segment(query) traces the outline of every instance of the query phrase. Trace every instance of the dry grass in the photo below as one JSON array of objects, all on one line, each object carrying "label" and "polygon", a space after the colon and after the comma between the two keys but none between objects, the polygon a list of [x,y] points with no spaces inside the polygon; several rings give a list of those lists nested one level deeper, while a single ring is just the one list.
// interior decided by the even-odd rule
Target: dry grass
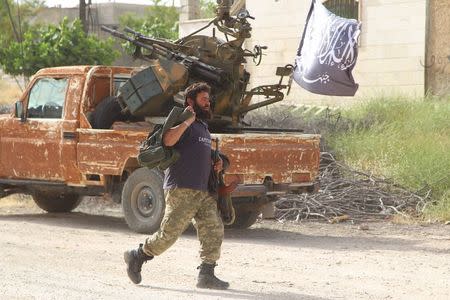
[{"label": "dry grass", "polygon": [[35,205],[30,196],[28,196],[20,194],[14,194],[1,199],[0,204],[0,208],[21,207],[32,207]]},{"label": "dry grass", "polygon": [[392,223],[402,225],[409,225],[426,224],[420,218],[414,217],[410,215],[402,214],[397,214],[392,216],[391,221]]},{"label": "dry grass", "polygon": [[0,104],[12,104],[19,98],[22,93],[20,89],[16,84],[12,84],[2,80],[0,80],[0,92],[1,90],[0,99]]}]

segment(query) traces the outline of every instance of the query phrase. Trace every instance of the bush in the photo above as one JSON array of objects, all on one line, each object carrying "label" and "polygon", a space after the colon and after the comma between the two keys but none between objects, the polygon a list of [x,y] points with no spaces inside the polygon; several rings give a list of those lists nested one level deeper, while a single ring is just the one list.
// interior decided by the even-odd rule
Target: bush
[{"label": "bush", "polygon": [[434,220],[450,220],[450,98],[437,98],[429,97],[417,99],[378,97],[341,111],[324,110],[319,114],[310,109],[297,109],[287,106],[275,106],[253,111],[246,116],[245,120],[253,126],[304,129],[305,133],[322,133],[322,150],[334,153],[338,158],[354,168],[372,173],[377,176],[393,179],[395,183],[420,194],[431,193],[432,204],[425,209],[424,217]]},{"label": "bush", "polygon": [[111,64],[119,53],[113,50],[113,40],[109,39],[104,41],[92,36],[84,34],[81,23],[78,19],[71,23],[65,18],[58,26],[52,25],[30,27],[24,34],[23,43],[11,42],[6,47],[0,48],[0,64],[5,73],[13,75],[23,75],[28,77],[32,75],[42,68],[60,66],[102,64],[107,65]]},{"label": "bush", "polygon": [[[245,117],[243,121],[252,127],[267,128],[294,129],[301,130],[307,134],[321,134],[325,135],[336,128],[348,128],[350,125],[342,121],[341,114],[338,110],[322,107],[307,106],[301,107],[282,105],[275,105],[258,109],[250,112]],[[321,139],[321,149],[324,151],[330,151],[325,140]]]},{"label": "bush", "polygon": [[424,193],[430,190],[432,199],[436,202],[434,206],[428,208],[426,215],[434,219],[446,220],[450,218],[450,98],[442,99],[428,97],[424,99],[384,98],[375,99],[343,111],[343,118],[349,126],[344,130],[331,131],[325,134],[327,140],[339,157],[354,167],[370,171],[377,175],[393,178],[397,183],[413,190],[420,190]]},{"label": "bush", "polygon": [[[173,40],[178,39],[178,29],[179,13],[176,7],[163,5],[161,0],[153,0],[151,6],[147,9],[144,17],[139,17],[135,14],[126,14],[120,17],[119,20],[122,27],[129,27],[138,32],[147,36],[154,38]],[[136,50],[136,46],[129,42],[124,42],[122,45],[128,54],[132,55]]]}]

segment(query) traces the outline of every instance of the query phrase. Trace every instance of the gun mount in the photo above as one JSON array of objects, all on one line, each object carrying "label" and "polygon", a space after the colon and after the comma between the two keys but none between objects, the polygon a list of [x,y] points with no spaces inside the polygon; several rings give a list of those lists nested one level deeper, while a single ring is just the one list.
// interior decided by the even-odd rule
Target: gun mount
[{"label": "gun mount", "polygon": [[[233,0],[217,0],[216,17],[205,26],[194,32],[176,41],[152,38],[129,28],[124,29],[124,33],[102,25],[102,29],[114,36],[132,43],[136,48],[133,57],[149,62],[149,67],[138,73],[125,83],[120,89],[118,100],[124,112],[129,111],[133,116],[143,117],[164,116],[175,105],[181,105],[176,100],[177,94],[190,84],[194,82],[205,81],[211,86],[213,118],[210,122],[210,127],[213,132],[222,132],[230,128],[239,128],[246,113],[252,110],[281,101],[284,97],[283,90],[287,90],[288,95],[292,81],[291,77],[293,66],[289,65],[278,67],[276,74],[281,77],[277,84],[260,86],[247,90],[251,74],[246,70],[244,64],[251,57],[257,66],[260,62],[264,51],[268,47],[256,45],[252,51],[243,48],[244,41],[251,37],[252,26],[247,19],[254,19],[245,9],[234,16],[229,15]],[[214,29],[212,36],[198,34],[212,25],[226,37],[225,41],[216,37]],[[251,99],[256,95],[266,96],[263,101],[251,104]],[[284,77],[289,77],[288,83],[283,84]]]}]

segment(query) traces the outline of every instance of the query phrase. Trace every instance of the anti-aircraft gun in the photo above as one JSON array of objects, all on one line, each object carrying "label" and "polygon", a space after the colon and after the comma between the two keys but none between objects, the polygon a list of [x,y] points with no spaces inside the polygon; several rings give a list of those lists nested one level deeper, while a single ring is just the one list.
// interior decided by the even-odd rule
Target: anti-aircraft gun
[{"label": "anti-aircraft gun", "polygon": [[[255,19],[244,9],[235,16],[229,15],[233,0],[217,0],[216,17],[205,26],[194,32],[173,42],[163,39],[158,39],[146,36],[129,28],[124,29],[124,33],[102,25],[102,29],[114,36],[132,43],[136,48],[133,57],[149,62],[149,66],[132,77],[121,87],[117,98],[123,112],[129,113],[136,117],[150,117],[165,116],[174,105],[181,105],[179,92],[192,83],[205,80],[212,88],[212,108],[214,117],[209,123],[212,132],[223,132],[238,131],[243,127],[242,120],[246,112],[281,101],[284,97],[283,89],[290,93],[292,66],[278,67],[276,73],[281,78],[277,84],[260,86],[247,90],[251,74],[245,70],[244,64],[247,58],[251,58],[259,66],[264,51],[268,47],[256,45],[252,51],[243,48],[244,41],[251,37],[251,26],[247,19]],[[215,27],[212,36],[201,35],[198,33],[211,26]],[[257,95],[265,96],[264,100],[252,104],[251,99]],[[224,34],[226,41],[222,40],[215,36],[216,29]],[[288,84],[283,84],[283,77],[289,77]]]}]

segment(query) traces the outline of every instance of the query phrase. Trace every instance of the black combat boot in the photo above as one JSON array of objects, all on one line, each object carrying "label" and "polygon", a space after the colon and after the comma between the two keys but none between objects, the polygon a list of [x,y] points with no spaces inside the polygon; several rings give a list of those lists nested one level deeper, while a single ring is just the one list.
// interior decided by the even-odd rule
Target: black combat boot
[{"label": "black combat boot", "polygon": [[150,256],[144,253],[142,248],[144,244],[140,244],[138,249],[129,250],[124,253],[124,259],[127,265],[127,273],[132,282],[136,284],[140,283],[142,279],[141,274],[141,268],[144,262],[153,259],[153,256]]},{"label": "black combat boot", "polygon": [[199,271],[197,286],[199,288],[217,289],[222,290],[228,289],[229,285],[229,283],[221,280],[217,278],[214,274],[214,269],[216,265],[217,264],[211,264],[203,263],[197,268],[201,271]]}]

